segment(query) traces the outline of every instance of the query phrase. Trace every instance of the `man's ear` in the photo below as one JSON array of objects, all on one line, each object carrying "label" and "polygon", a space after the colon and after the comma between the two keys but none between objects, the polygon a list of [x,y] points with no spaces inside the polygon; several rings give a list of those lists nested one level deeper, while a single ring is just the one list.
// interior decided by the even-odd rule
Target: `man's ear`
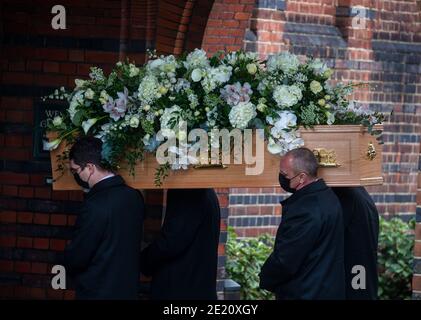
[{"label": "man's ear", "polygon": [[92,174],[95,173],[95,167],[97,166],[93,165],[95,164],[89,163],[87,165],[89,169],[91,175],[92,172]]}]

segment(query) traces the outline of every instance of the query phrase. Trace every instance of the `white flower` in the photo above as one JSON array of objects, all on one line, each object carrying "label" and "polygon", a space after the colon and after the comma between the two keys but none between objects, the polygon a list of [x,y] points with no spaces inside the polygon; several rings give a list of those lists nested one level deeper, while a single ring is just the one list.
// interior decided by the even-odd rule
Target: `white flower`
[{"label": "white flower", "polygon": [[231,52],[233,53],[229,53],[226,57],[226,61],[229,62],[227,63],[233,66],[236,64],[237,60],[237,56],[238,56],[237,52]]},{"label": "white flower", "polygon": [[321,75],[326,71],[329,69],[325,63],[319,59],[315,59],[311,61],[310,61],[308,65],[313,71],[316,75]]},{"label": "white flower", "polygon": [[171,168],[174,170],[178,170],[182,169],[186,170],[190,164],[198,164],[199,160],[195,157],[188,154],[188,149],[189,151],[190,145],[188,144],[184,144],[180,143],[180,147],[172,146],[168,148],[168,152],[171,153],[175,154],[175,161],[171,164]]},{"label": "white flower", "polygon": [[266,110],[267,106],[266,104],[262,103],[258,103],[257,106],[256,105],[258,111],[263,112]]},{"label": "white flower", "polygon": [[179,78],[176,82],[176,83],[173,88],[177,93],[181,91],[182,90],[186,90],[190,88],[190,82],[188,80],[181,78]]},{"label": "white flower", "polygon": [[294,85],[289,86],[287,85],[278,85],[280,86],[276,86],[273,92],[273,97],[274,99],[277,103],[279,107],[284,108],[288,108],[298,103],[302,98],[302,93],[299,87],[298,87]]},{"label": "white flower", "polygon": [[193,90],[189,90],[187,91],[188,95],[188,99],[190,103],[190,108],[194,109],[195,108],[199,105],[199,102],[198,97],[194,92]]},{"label": "white flower", "polygon": [[101,104],[106,104],[109,99],[109,97],[108,93],[104,90],[103,89],[100,93],[100,95],[99,100]]},{"label": "white flower", "polygon": [[206,93],[208,93],[214,90],[217,86],[225,83],[230,79],[232,72],[232,67],[230,66],[222,65],[215,68],[210,68],[207,70],[205,75],[201,82],[203,88]]},{"label": "white flower", "polygon": [[88,88],[85,93],[85,98],[86,98],[90,100],[92,100],[95,94],[95,92],[90,88]]},{"label": "white flower", "polygon": [[129,123],[130,127],[135,128],[136,128],[139,126],[140,120],[139,122],[139,117],[137,116],[132,116]]},{"label": "white flower", "polygon": [[162,64],[163,66],[164,62],[163,60],[158,58],[159,59],[152,60],[148,62],[148,65],[149,69],[159,69]]},{"label": "white flower", "polygon": [[240,102],[240,103],[233,107],[230,112],[229,115],[229,119],[231,124],[234,128],[245,129],[250,121],[256,117],[257,115],[256,111],[256,107],[250,102]]},{"label": "white flower", "polygon": [[191,75],[191,77],[194,82],[198,82],[202,79],[203,75],[203,73],[201,69],[197,68],[195,69],[194,69]]},{"label": "white flower", "polygon": [[279,117],[277,121],[276,121],[274,125],[278,128],[285,129],[296,126],[297,122],[297,118],[295,114],[289,111],[282,111],[277,113]]},{"label": "white flower", "polygon": [[54,118],[52,122],[55,127],[59,127],[63,122],[63,121],[62,117],[58,116],[54,117]]},{"label": "white flower", "polygon": [[256,64],[252,63],[249,64],[248,63],[246,67],[248,72],[249,73],[252,75],[253,75],[257,72],[257,68]]},{"label": "white flower", "polygon": [[87,81],[80,79],[75,79],[75,83],[76,87],[75,89],[79,89],[83,87],[85,85]]},{"label": "white flower", "polygon": [[150,143],[150,134],[146,134],[143,138],[142,140],[145,146],[148,146]]},{"label": "white flower", "polygon": [[327,119],[327,123],[328,125],[332,125],[335,121],[335,114],[327,111],[326,113]]},{"label": "white flower", "polygon": [[205,68],[209,67],[209,61],[204,50],[200,49],[195,49],[193,52],[189,53],[187,57],[185,62],[183,62],[184,66],[187,70],[190,70],[196,68]]},{"label": "white flower", "polygon": [[139,75],[140,71],[139,67],[138,69],[134,64],[129,64],[129,77],[134,77],[138,75]]},{"label": "white flower", "polygon": [[148,63],[146,67],[147,71],[148,71],[156,75],[161,75],[159,76],[164,77],[166,76],[170,78],[174,76],[175,76],[175,72],[178,66],[176,59],[173,55],[168,55],[170,56],[162,56],[159,58],[154,60],[150,60]]},{"label": "white flower", "polygon": [[285,73],[289,74],[293,73],[297,71],[300,64],[298,57],[294,55],[287,52],[281,52],[283,53],[276,54],[269,57],[267,61],[267,68],[269,72],[279,71],[280,70],[284,72]]},{"label": "white flower", "polygon": [[58,138],[50,142],[43,140],[43,150],[48,151],[54,150],[55,149],[60,145],[61,141],[62,140]]},{"label": "white flower", "polygon": [[280,154],[282,155],[291,150],[300,147],[304,145],[304,140],[299,136],[299,132],[294,130],[289,132],[285,131],[281,131],[279,137],[269,137],[269,142],[267,148],[270,153],[275,154]]},{"label": "white flower", "polygon": [[98,120],[97,118],[92,118],[82,122],[82,127],[85,133],[86,135],[90,129]]},{"label": "white flower", "polygon": [[142,80],[139,86],[138,91],[138,97],[141,102],[145,104],[149,104],[153,102],[160,94],[158,89],[160,86],[158,81],[156,77],[152,75],[146,75]]},{"label": "white flower", "polygon": [[78,110],[77,110],[80,105],[83,105],[84,101],[84,92],[82,89],[81,91],[77,91],[72,97],[68,111],[70,116],[71,121],[73,121],[74,118]]},{"label": "white flower", "polygon": [[318,81],[314,80],[312,82],[311,80],[310,86],[310,90],[315,94],[316,94],[322,91],[323,89],[322,85]]},{"label": "white flower", "polygon": [[287,131],[285,131],[286,129],[290,130],[294,128],[297,124],[297,118],[295,114],[289,111],[278,111],[276,117],[274,118],[270,117],[266,117],[266,121],[271,125],[274,125],[271,129],[271,133],[272,137],[279,139],[284,136]]},{"label": "white flower", "polygon": [[164,86],[160,86],[158,90],[159,90],[159,94],[160,92],[163,96],[164,95],[168,92],[168,89]]},{"label": "white flower", "polygon": [[232,68],[233,67],[229,66],[222,65],[212,70],[215,71],[215,78],[218,83],[218,84],[222,84],[226,82],[230,79],[232,72]]},{"label": "white flower", "polygon": [[328,68],[323,74],[323,77],[327,79],[331,77],[334,72],[332,69]]},{"label": "white flower", "polygon": [[270,137],[268,143],[267,147],[268,151],[272,154],[280,154],[283,150],[282,144],[276,143],[274,139]]}]

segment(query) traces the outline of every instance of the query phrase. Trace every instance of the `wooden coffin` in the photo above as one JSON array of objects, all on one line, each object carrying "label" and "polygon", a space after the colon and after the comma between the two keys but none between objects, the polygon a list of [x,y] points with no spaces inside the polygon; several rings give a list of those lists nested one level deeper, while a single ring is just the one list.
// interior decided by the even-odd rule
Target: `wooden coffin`
[{"label": "wooden coffin", "polygon": [[[377,185],[383,183],[382,170],[382,147],[375,138],[367,132],[365,127],[358,125],[340,125],[332,126],[322,125],[309,129],[301,129],[301,135],[305,142],[305,146],[313,150],[319,160],[320,167],[319,174],[330,186],[358,186]],[[280,156],[270,154],[265,147],[264,152],[254,156],[259,157],[259,161],[264,161],[264,171],[258,175],[245,175],[246,164],[228,164],[225,168],[219,167],[190,168],[186,170],[171,171],[160,187],[156,186],[154,181],[156,169],[158,165],[154,154],[147,154],[144,161],[137,165],[134,177],[129,174],[127,170],[122,170],[118,173],[124,178],[128,185],[138,189],[198,188],[261,187],[279,187],[278,177]],[[58,148],[50,153],[51,157],[54,190],[78,190],[81,188],[76,184],[68,169],[60,178],[61,173],[56,171],[58,165],[57,156],[66,148],[63,142]],[[53,140],[54,134],[49,134],[49,139]],[[376,130],[383,128],[377,125]]]}]

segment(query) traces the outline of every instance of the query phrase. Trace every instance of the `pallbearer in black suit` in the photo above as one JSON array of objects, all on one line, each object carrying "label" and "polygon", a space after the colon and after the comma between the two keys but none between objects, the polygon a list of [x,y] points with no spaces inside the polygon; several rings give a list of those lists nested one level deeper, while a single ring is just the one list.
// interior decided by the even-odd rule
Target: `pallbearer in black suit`
[{"label": "pallbearer in black suit", "polygon": [[[346,292],[346,298],[349,300],[372,300],[377,299],[378,281],[377,258],[379,227],[379,217],[377,209],[374,202],[364,187],[337,187],[332,189],[338,197],[342,206],[344,221],[344,244]],[[357,274],[365,277],[357,280],[358,286],[353,285],[353,280]],[[357,269],[363,267],[364,273]],[[353,271],[354,266],[358,267]]]},{"label": "pallbearer in black suit", "polygon": [[155,241],[143,250],[141,257],[141,270],[145,275],[152,276],[151,291],[151,298],[160,300],[169,299],[216,299],[216,285],[218,254],[218,248],[220,229],[220,208],[216,194],[213,189],[175,189],[168,190],[166,213],[160,234]]},{"label": "pallbearer in black suit", "polygon": [[285,191],[293,193],[289,198],[282,202],[282,220],[276,236],[273,252],[263,265],[260,275],[260,287],[275,293],[277,299],[345,299],[343,224],[341,206],[337,197],[322,179],[317,179],[317,170],[318,164],[314,155],[309,149],[300,148],[291,151],[281,158],[279,178],[281,186]]},{"label": "pallbearer in black suit", "polygon": [[101,154],[102,144],[101,140],[91,137],[85,137],[76,142],[70,151],[70,168],[78,184],[86,189],[90,189],[85,198],[82,209],[77,218],[74,234],[70,243],[66,248],[64,254],[64,262],[67,273],[74,277],[76,288],[76,298],[81,299],[137,299],[140,272],[139,261],[139,254],[141,246],[144,205],[143,198],[140,192],[127,186],[122,178],[104,169],[101,165]]}]

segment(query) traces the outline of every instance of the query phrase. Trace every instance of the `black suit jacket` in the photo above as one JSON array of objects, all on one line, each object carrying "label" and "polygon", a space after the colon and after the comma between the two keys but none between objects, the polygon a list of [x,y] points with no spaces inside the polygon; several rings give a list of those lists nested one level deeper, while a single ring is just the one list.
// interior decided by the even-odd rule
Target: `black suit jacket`
[{"label": "black suit jacket", "polygon": [[153,243],[143,250],[141,257],[141,267],[143,274],[152,276],[151,291],[151,299],[216,299],[216,285],[218,254],[218,248],[220,229],[220,210],[216,192],[212,189],[176,189],[167,191],[167,205],[165,219],[159,236]]},{"label": "black suit jacket", "polygon": [[[374,202],[366,190],[362,187],[345,187],[343,188],[333,188],[341,203],[343,211],[345,236],[344,240],[345,246],[345,268],[346,290],[346,298],[352,300],[358,300],[377,299],[378,281],[377,256],[379,229],[379,217],[377,209]],[[352,286],[352,279],[357,275],[352,273],[352,268],[357,265],[364,266],[365,270],[366,284],[366,289],[361,289],[355,290]]]},{"label": "black suit jacket", "polygon": [[77,219],[73,238],[64,251],[64,263],[67,273],[74,277],[76,289],[76,298],[81,299],[137,299],[140,272],[139,261],[139,254],[141,247],[142,230],[144,207],[143,197],[140,192],[127,186],[119,175],[98,182],[87,195],[82,209]]},{"label": "black suit jacket", "polygon": [[343,237],[343,225],[341,207],[339,201],[331,189],[320,179],[299,190],[286,200],[282,202],[282,221],[278,229],[275,241],[274,250],[262,267],[260,275],[260,287],[276,293],[277,299],[345,299]]}]

